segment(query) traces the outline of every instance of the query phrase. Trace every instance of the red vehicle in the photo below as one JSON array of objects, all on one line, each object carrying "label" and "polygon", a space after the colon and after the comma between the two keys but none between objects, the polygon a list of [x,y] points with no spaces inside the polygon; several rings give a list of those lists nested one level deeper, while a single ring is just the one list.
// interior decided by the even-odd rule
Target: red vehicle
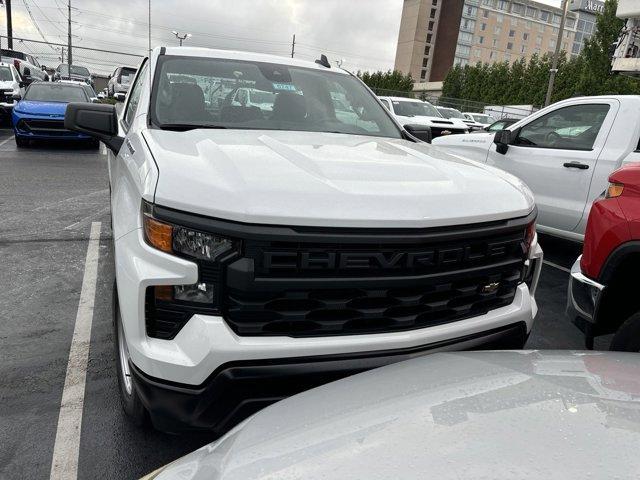
[{"label": "red vehicle", "polygon": [[611,174],[609,187],[602,197],[594,202],[588,221],[582,255],[576,261],[571,271],[568,298],[568,311],[585,334],[587,348],[592,349],[594,336],[615,333],[610,349],[615,350],[640,352],[640,163],[628,164]]}]

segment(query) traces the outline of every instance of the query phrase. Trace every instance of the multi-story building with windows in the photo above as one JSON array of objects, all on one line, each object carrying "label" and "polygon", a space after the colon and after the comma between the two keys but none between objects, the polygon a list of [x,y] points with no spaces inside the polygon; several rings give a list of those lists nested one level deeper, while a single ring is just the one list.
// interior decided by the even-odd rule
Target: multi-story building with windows
[{"label": "multi-story building with windows", "polygon": [[[531,0],[404,0],[403,10],[396,56],[395,68],[411,75],[416,82],[441,82],[452,66],[485,62],[489,63],[505,61],[512,62],[522,58],[528,59],[535,54],[541,55],[555,51],[562,14],[562,10]],[[569,12],[566,22],[561,47],[565,52],[572,52],[574,44],[579,13]]]},{"label": "multi-story building with windows", "polygon": [[604,2],[596,0],[571,0],[568,8],[577,15],[576,31],[574,40],[571,50],[572,56],[577,56],[581,51],[585,41],[590,38],[595,31],[596,27],[596,16],[604,11]]}]

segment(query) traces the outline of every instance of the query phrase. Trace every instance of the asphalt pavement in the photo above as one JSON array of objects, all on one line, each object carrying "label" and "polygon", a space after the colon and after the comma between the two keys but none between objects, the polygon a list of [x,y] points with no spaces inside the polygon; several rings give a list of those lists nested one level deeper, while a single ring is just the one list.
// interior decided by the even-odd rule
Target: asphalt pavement
[{"label": "asphalt pavement", "polygon": [[[99,222],[101,227],[98,270],[81,427],[79,431],[78,479],[122,479],[137,478],[213,440],[212,436],[206,434],[174,436],[137,428],[127,421],[119,405],[111,320],[111,295],[114,275],[110,231],[106,157],[102,151],[74,145],[40,145],[18,150],[9,130],[0,131],[0,374],[0,479],[47,479],[50,475],[65,377],[82,284],[91,224]],[[543,267],[537,297],[540,310],[527,347],[545,349],[581,349],[585,345],[581,333],[564,315],[569,268],[580,252],[580,245],[547,237],[540,237],[546,261]],[[606,339],[595,345],[606,348]]]}]

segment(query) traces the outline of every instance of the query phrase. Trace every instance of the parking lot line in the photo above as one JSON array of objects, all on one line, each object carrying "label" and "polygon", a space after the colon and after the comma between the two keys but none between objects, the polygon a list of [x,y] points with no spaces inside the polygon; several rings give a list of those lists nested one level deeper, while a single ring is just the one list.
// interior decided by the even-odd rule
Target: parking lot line
[{"label": "parking lot line", "polygon": [[4,140],[0,142],[0,147],[1,147],[11,140],[13,140],[14,137],[12,136],[10,136]]},{"label": "parking lot line", "polygon": [[73,335],[69,355],[52,459],[50,479],[63,480],[77,480],[79,447],[84,400],[85,386],[93,315],[99,256],[99,247],[101,228],[101,222],[92,222],[86,257],[84,274]]},{"label": "parking lot line", "polygon": [[543,260],[543,264],[547,265],[567,273],[571,273],[571,271],[570,269],[554,263],[546,260]]}]

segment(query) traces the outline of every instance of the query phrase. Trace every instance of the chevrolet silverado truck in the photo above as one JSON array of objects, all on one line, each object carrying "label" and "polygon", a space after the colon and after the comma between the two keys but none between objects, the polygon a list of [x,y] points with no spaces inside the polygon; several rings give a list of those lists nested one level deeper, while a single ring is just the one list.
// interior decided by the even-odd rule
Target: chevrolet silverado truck
[{"label": "chevrolet silverado truck", "polygon": [[640,161],[640,119],[637,114],[640,107],[640,96],[596,96],[567,99],[545,108],[499,132],[433,139],[433,143],[444,152],[452,153],[503,169],[524,181],[533,191],[538,209],[538,231],[577,241],[583,241],[591,204],[607,189],[609,175],[623,164]]},{"label": "chevrolet silverado truck", "polygon": [[[120,395],[126,413],[139,425],[150,419],[159,430],[208,429],[221,432],[264,405],[309,388],[357,372],[439,350],[524,346],[537,312],[534,294],[543,256],[535,232],[536,209],[530,190],[514,176],[490,167],[445,154],[407,133],[356,75],[330,66],[324,55],[317,63],[262,54],[193,48],[158,47],[141,63],[119,116],[113,105],[80,103],[67,106],[65,127],[97,137],[107,146],[115,266],[114,325]],[[270,108],[224,103],[231,88],[248,88],[272,93]],[[342,98],[363,121],[336,114],[333,98]]]}]

